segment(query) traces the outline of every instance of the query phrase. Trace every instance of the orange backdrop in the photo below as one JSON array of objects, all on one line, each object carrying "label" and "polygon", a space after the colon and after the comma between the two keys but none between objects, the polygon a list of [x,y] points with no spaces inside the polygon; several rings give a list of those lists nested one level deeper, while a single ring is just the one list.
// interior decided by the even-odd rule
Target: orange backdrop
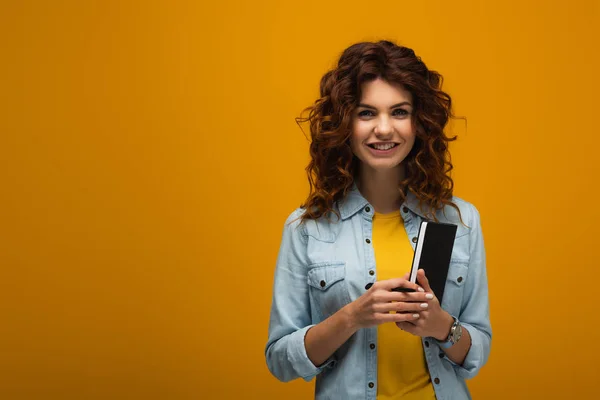
[{"label": "orange backdrop", "polygon": [[469,385],[476,399],[591,398],[598,377],[599,336],[597,234],[598,212],[598,116],[600,11],[597,1],[394,1],[210,2],[184,1],[3,1],[0,7],[0,392],[1,399],[304,399],[312,396],[313,383],[279,383],[267,373],[264,357],[273,270],[284,219],[306,196],[307,142],[293,119],[317,97],[319,78],[347,45],[360,40],[389,38],[414,48],[430,67],[443,73],[458,114],[468,119],[451,125],[460,140],[452,145],[456,193],[480,208],[487,247],[494,338],[489,363]]}]

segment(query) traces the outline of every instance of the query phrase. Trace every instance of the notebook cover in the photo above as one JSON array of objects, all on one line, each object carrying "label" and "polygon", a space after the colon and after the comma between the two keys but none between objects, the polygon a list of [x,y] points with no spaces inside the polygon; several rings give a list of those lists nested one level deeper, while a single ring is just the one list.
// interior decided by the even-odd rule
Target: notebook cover
[{"label": "notebook cover", "polygon": [[[423,221],[420,228],[420,233],[423,228],[423,223],[427,223],[423,239],[422,247],[420,249],[419,242],[415,247],[415,259],[419,259],[418,269],[424,270],[430,286],[440,303],[442,302],[454,242],[457,229],[457,225],[428,221]],[[422,240],[420,234],[418,240]],[[416,253],[420,250],[420,254]]]}]

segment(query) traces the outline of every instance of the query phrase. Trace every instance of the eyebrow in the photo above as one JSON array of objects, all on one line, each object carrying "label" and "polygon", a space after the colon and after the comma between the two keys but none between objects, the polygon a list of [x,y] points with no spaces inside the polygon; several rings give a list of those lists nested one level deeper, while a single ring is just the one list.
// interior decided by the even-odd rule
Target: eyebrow
[{"label": "eyebrow", "polygon": [[[396,104],[391,106],[390,109],[396,108],[398,107],[407,105],[412,107],[412,105],[410,102],[406,101],[404,102],[398,103]],[[377,108],[368,104],[360,103],[359,105],[358,103],[358,107],[366,108],[376,110]]]}]

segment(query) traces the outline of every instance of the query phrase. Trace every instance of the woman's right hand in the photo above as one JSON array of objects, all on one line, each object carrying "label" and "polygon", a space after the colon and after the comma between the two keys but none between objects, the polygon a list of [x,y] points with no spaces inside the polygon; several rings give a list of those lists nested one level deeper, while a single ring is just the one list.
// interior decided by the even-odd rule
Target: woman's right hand
[{"label": "woman's right hand", "polygon": [[[353,324],[357,329],[373,327],[388,322],[396,322],[413,321],[419,318],[419,312],[428,309],[428,302],[434,297],[429,293],[425,293],[418,285],[407,280],[405,275],[405,278],[397,278],[375,282],[368,290],[368,291],[347,306]],[[391,290],[397,287],[404,287],[416,290],[415,292],[396,292]]]}]

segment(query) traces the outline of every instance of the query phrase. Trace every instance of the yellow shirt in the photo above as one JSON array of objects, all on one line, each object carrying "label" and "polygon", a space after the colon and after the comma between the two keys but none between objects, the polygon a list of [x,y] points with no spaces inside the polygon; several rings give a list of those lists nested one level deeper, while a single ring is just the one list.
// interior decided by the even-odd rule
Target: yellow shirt
[{"label": "yellow shirt", "polygon": [[[385,323],[378,326],[378,400],[405,399],[413,400],[436,399],[426,363],[421,338],[410,334],[400,329],[393,323]],[[410,270],[414,251],[410,243],[399,211],[389,214],[383,214],[375,213],[373,224],[373,232],[372,241],[374,248],[377,272],[377,280],[382,280],[401,277]]]}]

